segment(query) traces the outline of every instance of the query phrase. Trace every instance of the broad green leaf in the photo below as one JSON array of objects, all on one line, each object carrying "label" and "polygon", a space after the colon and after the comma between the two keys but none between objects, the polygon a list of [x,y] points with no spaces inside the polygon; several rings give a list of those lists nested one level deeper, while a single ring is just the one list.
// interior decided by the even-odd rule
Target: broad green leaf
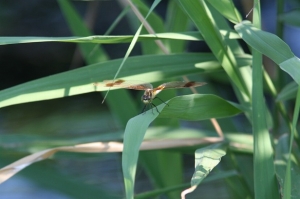
[{"label": "broad green leaf", "polygon": [[292,82],[288,84],[281,90],[281,91],[278,95],[276,99],[277,103],[279,101],[286,101],[292,99],[294,99],[296,96],[298,88],[298,84],[296,82]]},{"label": "broad green leaf", "polygon": [[216,145],[211,145],[207,147],[196,150],[195,155],[195,171],[192,178],[191,182],[191,186],[198,186],[204,179],[212,170],[214,167],[218,165],[221,160],[222,157],[226,154],[226,150],[224,146],[224,144],[214,144]]},{"label": "broad green leaf", "polygon": [[[0,107],[29,102],[65,97],[84,93],[107,90],[107,88],[97,88],[97,82],[105,80],[112,79],[115,71],[122,60],[119,59],[100,63],[58,74],[39,79],[0,91]],[[158,81],[193,73],[209,72],[205,70],[195,68],[194,64],[198,62],[208,61],[210,62],[214,57],[208,54],[203,54],[203,56],[198,56],[201,54],[187,54],[162,55],[140,56],[127,58],[126,66],[127,70],[121,71],[119,78],[138,80],[144,80],[148,82]]]},{"label": "broad green leaf", "polygon": [[287,73],[296,81],[299,86],[300,84],[300,60],[299,58],[295,56],[295,57],[289,59],[279,64],[280,68]]},{"label": "broad green leaf", "polygon": [[218,137],[218,135],[216,132],[212,131],[203,130],[188,128],[181,127],[181,128],[165,126],[159,126],[157,127],[149,127],[145,136],[145,139],[153,140],[154,139],[194,139],[209,137]]},{"label": "broad green leaf", "polygon": [[219,97],[212,95],[193,94],[195,95],[188,95],[176,97],[171,100],[158,117],[169,118],[173,118],[185,120],[203,120],[213,118],[221,118],[235,115],[241,112],[241,110]]},{"label": "broad green leaf", "polygon": [[232,0],[221,0],[217,1],[213,0],[209,0],[206,2],[208,2],[224,16],[230,21],[236,24],[237,23],[241,22],[242,18],[239,12],[235,6]]},{"label": "broad green leaf", "polygon": [[250,21],[243,21],[242,23],[235,25],[235,29],[244,41],[246,42],[252,47],[272,59],[275,63],[279,64],[293,57],[294,57],[294,55],[288,45],[281,40],[280,38],[275,35],[258,29],[254,27],[253,26]]},{"label": "broad green leaf", "polygon": [[286,72],[300,85],[300,63],[299,58],[295,57],[288,45],[278,37],[275,35],[258,29],[252,26],[249,21],[245,21],[236,25],[235,28],[240,35],[243,40],[248,43],[251,47],[255,49],[261,53],[267,56],[280,66],[280,68]]},{"label": "broad green leaf", "polygon": [[279,64],[293,57],[294,57],[294,55],[291,50],[289,46],[285,43],[278,37],[275,35],[258,29],[252,26],[251,22],[247,21],[243,21],[242,23],[235,25],[235,29],[244,41],[246,42],[253,48],[264,54],[270,58],[276,63]]}]

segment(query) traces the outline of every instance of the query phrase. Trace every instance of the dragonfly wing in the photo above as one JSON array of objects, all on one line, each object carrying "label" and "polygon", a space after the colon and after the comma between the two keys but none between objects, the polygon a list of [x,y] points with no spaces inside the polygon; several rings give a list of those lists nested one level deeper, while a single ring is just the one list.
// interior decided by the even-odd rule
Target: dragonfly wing
[{"label": "dragonfly wing", "polygon": [[151,89],[153,88],[152,84],[148,83],[145,83],[141,81],[129,80],[125,80],[119,79],[114,81],[110,80],[106,80],[96,85],[99,86],[117,88],[123,88],[137,90],[144,90]]},{"label": "dragonfly wing", "polygon": [[191,81],[187,82],[183,81],[175,81],[173,82],[168,82],[161,85],[156,88],[153,89],[155,95],[156,95],[160,92],[165,89],[169,89],[184,88],[196,87],[201,86],[207,84],[204,82],[197,82]]}]

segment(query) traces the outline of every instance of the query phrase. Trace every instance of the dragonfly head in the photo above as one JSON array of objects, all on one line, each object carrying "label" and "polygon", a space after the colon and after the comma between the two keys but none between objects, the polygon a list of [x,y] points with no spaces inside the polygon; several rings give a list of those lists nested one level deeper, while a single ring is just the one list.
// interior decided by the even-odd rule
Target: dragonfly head
[{"label": "dragonfly head", "polygon": [[152,97],[152,91],[150,90],[146,90],[144,94],[143,96],[142,94],[141,100],[144,104],[148,104],[152,102],[153,98]]}]

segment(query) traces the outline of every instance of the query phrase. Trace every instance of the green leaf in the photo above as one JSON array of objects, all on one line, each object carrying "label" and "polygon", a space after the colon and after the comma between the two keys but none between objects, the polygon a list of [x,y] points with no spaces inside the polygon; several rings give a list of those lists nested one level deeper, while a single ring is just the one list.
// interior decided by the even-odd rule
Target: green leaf
[{"label": "green leaf", "polygon": [[294,81],[290,83],[285,86],[277,96],[276,100],[277,102],[280,101],[286,101],[292,99],[294,99],[296,96],[298,88],[298,84]]},{"label": "green leaf", "polygon": [[[254,145],[254,184],[255,198],[266,198],[279,199],[279,195],[277,191],[277,182],[275,178],[274,161],[273,156],[274,152],[271,143],[271,139],[267,125],[266,117],[267,109],[263,93],[263,75],[262,58],[262,54],[254,48],[252,51],[253,58],[253,62],[252,69],[253,67],[252,80],[253,84],[252,91],[252,107],[253,109],[252,114]],[[253,17],[253,22],[258,31],[261,27],[261,20],[260,5],[258,1],[256,1],[254,6]]]},{"label": "green leaf", "polygon": [[213,0],[209,0],[206,2],[208,2],[217,10],[230,21],[235,24],[241,22],[242,18],[239,12],[234,5],[233,1],[231,0],[221,0],[217,1]]},{"label": "green leaf", "polygon": [[258,51],[264,54],[270,58],[276,63],[279,64],[293,57],[294,57],[294,55],[288,45],[275,35],[258,29],[254,27],[253,26],[250,21],[243,21],[242,23],[235,25],[235,29],[244,41],[252,47]]},{"label": "green leaf", "polygon": [[263,54],[267,56],[280,66],[280,68],[286,72],[300,85],[300,63],[299,58],[295,57],[288,45],[278,37],[275,35],[258,29],[252,26],[250,21],[244,21],[241,23],[236,25],[235,28],[243,40],[247,43],[253,48]]},{"label": "green leaf", "polygon": [[[152,114],[153,109],[152,109],[129,120],[126,127],[124,134],[124,141],[123,139],[124,146],[122,156],[122,167],[125,187],[126,195],[126,199],[133,199],[134,193],[134,181],[136,170],[137,161],[138,159],[139,149],[144,137],[146,130],[152,121],[158,116],[158,111],[154,111]],[[161,105],[156,107],[160,112],[166,104],[161,104]]]},{"label": "green leaf", "polygon": [[238,89],[236,90],[242,94],[246,101],[250,102],[249,95],[250,97],[250,92],[245,84],[245,83],[237,66],[237,62],[233,54],[233,50],[227,45],[226,40],[220,32],[219,28],[217,27],[215,19],[210,10],[204,1],[184,0],[177,0],[182,8],[194,23],[197,28],[202,35],[205,41],[222,66],[225,71],[231,80],[235,85]]},{"label": "green leaf", "polygon": [[[0,91],[0,107],[29,102],[65,97],[84,93],[107,90],[107,88],[97,88],[96,82],[112,79],[114,73],[122,60],[119,59],[91,65],[81,68],[58,74],[39,79],[16,86]],[[199,57],[200,54],[190,54],[156,55],[131,57],[127,59],[126,66],[127,70],[121,71],[119,78],[139,80],[145,80],[149,82],[158,81],[181,76],[185,74],[208,72],[207,70],[194,68],[194,64],[198,62],[209,61],[214,57],[206,53]]]},{"label": "green leaf", "polygon": [[288,73],[294,80],[295,81],[296,81],[299,86],[300,84],[300,61],[298,57],[293,57],[279,64],[280,68],[284,71]]},{"label": "green leaf", "polygon": [[214,144],[216,145],[211,145],[207,147],[196,150],[195,155],[195,171],[191,181],[191,186],[198,186],[203,180],[212,170],[214,167],[218,165],[221,160],[222,157],[226,154],[226,150],[225,149],[224,144]]},{"label": "green leaf", "polygon": [[164,109],[159,116],[165,118],[173,118],[185,120],[203,120],[213,118],[221,118],[235,115],[242,112],[240,109],[228,102],[217,96],[211,95],[194,94],[192,95],[179,96],[172,99]]},{"label": "green leaf", "polygon": [[[133,39],[132,35],[113,36],[107,35],[96,35],[92,36],[88,36],[80,37],[76,36],[68,37],[0,37],[0,45],[27,43],[51,42],[61,42],[82,43],[92,43],[92,48],[97,44],[110,44],[129,43]],[[165,40],[167,39],[176,41],[177,40],[196,41],[200,41],[204,39],[199,32],[189,31],[191,32],[170,32],[151,34],[145,34],[139,35],[138,41],[153,41],[158,39]],[[233,31],[221,31],[225,38],[230,39],[236,39],[240,37]]]},{"label": "green leaf", "polygon": [[[218,137],[218,135],[216,132],[212,131],[204,131],[197,129],[187,128],[181,127],[183,128],[178,128],[166,126],[160,126],[158,127],[149,127],[145,136],[145,139],[153,140],[154,139],[187,139],[191,138],[192,139],[210,137]],[[1,140],[0,142],[1,144]]]},{"label": "green leaf", "polygon": [[216,96],[210,95],[203,95],[196,94],[192,95],[176,97],[166,102],[169,106],[163,103],[157,107],[161,114],[158,114],[155,108],[152,109],[129,120],[126,127],[124,135],[124,147],[122,157],[122,163],[123,173],[125,181],[125,185],[126,193],[127,198],[133,198],[134,186],[134,179],[136,171],[136,167],[138,156],[140,146],[144,138],[147,129],[150,124],[157,116],[162,115],[162,117],[175,118],[180,118],[184,119],[195,120],[207,119],[210,117],[218,118],[219,117],[231,116],[240,112],[239,110],[229,103],[222,99]]}]

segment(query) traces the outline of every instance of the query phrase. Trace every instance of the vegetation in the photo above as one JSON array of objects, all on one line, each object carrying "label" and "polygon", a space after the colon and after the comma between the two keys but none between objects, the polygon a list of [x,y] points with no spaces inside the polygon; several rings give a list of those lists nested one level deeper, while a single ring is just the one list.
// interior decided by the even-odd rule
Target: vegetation
[{"label": "vegetation", "polygon": [[[86,122],[96,111],[76,117],[70,125],[61,114],[56,121],[75,128],[79,122],[85,125],[91,125],[99,128],[90,133],[73,135],[71,127],[65,135],[58,126],[57,132],[51,136],[44,133],[48,130],[40,128],[41,132],[17,134],[4,133],[0,142],[4,167],[0,171],[2,183],[19,172],[44,186],[58,190],[75,198],[124,198],[154,198],[163,195],[169,198],[199,198],[256,198],[260,199],[299,198],[299,147],[300,142],[297,126],[299,112],[300,92],[298,88],[300,81],[300,63],[287,44],[277,36],[261,30],[260,1],[254,1],[252,22],[243,19],[232,1],[177,0],[168,2],[165,18],[156,13],[162,2],[155,0],[150,6],[145,2],[137,0],[128,1],[119,17],[111,24],[111,28],[103,35],[93,35],[88,29],[70,1],[58,0],[59,7],[75,37],[0,37],[0,45],[40,42],[68,42],[77,43],[84,58],[87,66],[31,81],[0,91],[0,108],[30,102],[37,105],[43,100],[65,98],[76,99],[75,95],[97,92],[102,93],[109,111],[99,108],[99,121]],[[59,173],[63,168],[43,160],[52,157],[54,162],[81,160],[85,163],[84,170],[88,167],[87,157],[101,159],[115,156],[122,152],[122,172],[126,194],[116,193],[105,186],[97,187],[78,177]],[[113,79],[136,80],[158,83],[183,79],[187,81],[207,82],[208,84],[195,90],[184,89],[163,91],[159,97],[167,101],[144,113],[140,115],[140,96],[126,89],[114,90],[100,86],[103,80]],[[283,14],[282,2],[278,1],[278,36],[282,35],[284,23],[296,24],[298,12]],[[111,59],[102,45],[128,43],[128,48],[122,59]],[[110,35],[110,31],[117,27],[122,17],[127,17],[130,27],[137,32],[133,35]],[[200,46],[204,41],[211,51],[206,53],[203,49],[186,53],[188,44]],[[263,54],[276,64],[268,66],[276,75],[270,76],[263,66]],[[153,186],[145,188],[138,184],[145,173]],[[195,162],[194,174],[189,173],[188,159],[192,156]],[[141,46],[141,55],[129,56],[135,46]],[[106,174],[95,171],[93,177],[100,180]],[[108,127],[113,117],[114,129]],[[100,156],[91,153],[102,153],[115,152]],[[120,179],[115,179],[114,184],[122,183]],[[189,185],[186,180],[187,174],[191,180]]]}]

